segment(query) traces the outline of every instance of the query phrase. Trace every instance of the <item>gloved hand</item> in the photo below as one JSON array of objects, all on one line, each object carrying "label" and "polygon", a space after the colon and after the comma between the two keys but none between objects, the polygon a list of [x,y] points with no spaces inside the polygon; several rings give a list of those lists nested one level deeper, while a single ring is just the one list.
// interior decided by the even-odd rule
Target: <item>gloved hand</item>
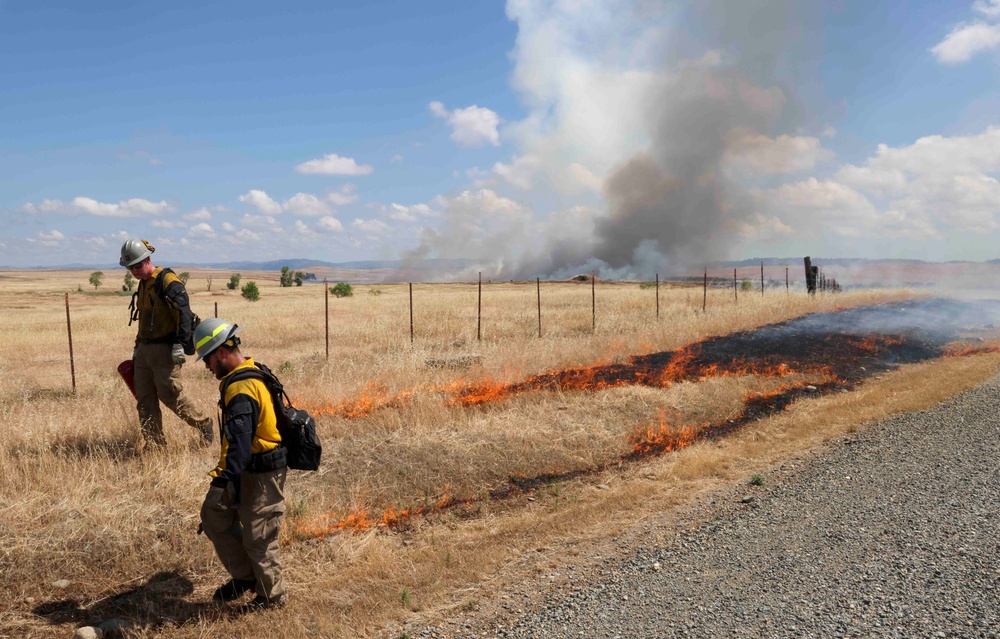
[{"label": "gloved hand", "polygon": [[184,364],[186,360],[185,357],[182,345],[180,344],[173,344],[171,352],[172,359],[175,364]]},{"label": "gloved hand", "polygon": [[206,495],[205,500],[206,507],[215,511],[226,511],[228,508],[223,502],[225,494],[225,488],[220,486],[211,485]]}]

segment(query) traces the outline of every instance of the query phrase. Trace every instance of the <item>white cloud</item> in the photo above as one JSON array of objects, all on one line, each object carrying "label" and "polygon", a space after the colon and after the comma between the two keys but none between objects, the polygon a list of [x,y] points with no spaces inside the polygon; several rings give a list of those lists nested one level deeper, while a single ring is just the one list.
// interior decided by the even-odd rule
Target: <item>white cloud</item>
[{"label": "white cloud", "polygon": [[36,235],[40,244],[46,247],[55,247],[64,245],[64,242],[66,238],[64,234],[57,230],[53,230],[51,231],[39,231]]},{"label": "white cloud", "polygon": [[404,156],[398,153],[396,153],[390,158],[390,162],[392,163],[396,163],[401,162],[404,160]]},{"label": "white cloud", "polygon": [[316,228],[319,231],[325,233],[336,233],[343,232],[344,228],[341,222],[337,219],[331,216],[326,216],[321,218],[317,221]]},{"label": "white cloud", "polygon": [[77,197],[72,202],[73,206],[88,214],[106,217],[137,217],[164,214],[172,209],[165,201],[155,202],[140,198],[134,198],[116,203],[103,203],[88,197]]},{"label": "white cloud", "polygon": [[336,206],[344,206],[356,202],[359,198],[355,191],[354,185],[346,184],[338,191],[330,192],[326,197],[327,201]]},{"label": "white cloud", "polygon": [[298,193],[281,203],[277,202],[262,190],[252,190],[239,198],[242,202],[252,205],[260,212],[270,216],[286,213],[302,216],[315,217],[331,215],[336,207],[352,203],[358,200],[352,185],[346,185],[338,191],[331,192],[322,199],[315,195],[306,193]]},{"label": "white cloud", "polygon": [[202,220],[207,220],[211,219],[212,215],[210,211],[206,207],[202,207],[193,212],[188,213],[183,216],[183,219],[191,221]]},{"label": "white cloud", "polygon": [[832,158],[834,153],[822,147],[818,138],[786,135],[771,138],[745,128],[735,128],[726,135],[726,149],[725,160],[742,175],[762,175],[794,173],[812,169],[819,162]]},{"label": "white cloud", "polygon": [[209,224],[205,223],[200,223],[191,227],[188,232],[187,237],[194,239],[212,239],[217,237],[217,234]]},{"label": "white cloud", "polygon": [[44,199],[38,204],[28,203],[19,208],[20,210],[29,214],[50,214],[66,212],[66,204],[58,199]]},{"label": "white cloud", "polygon": [[170,229],[175,228],[182,228],[186,225],[181,221],[177,220],[155,219],[150,222],[150,225],[154,228]]},{"label": "white cloud", "polygon": [[239,201],[252,205],[261,212],[270,215],[275,215],[281,213],[281,206],[265,192],[261,190],[253,189],[246,194],[239,197]]},{"label": "white cloud", "polygon": [[241,222],[242,227],[248,227],[266,230],[271,233],[280,233],[284,230],[273,216],[265,215],[257,215],[247,214],[242,217]]},{"label": "white cloud", "polygon": [[1000,18],[1000,0],[977,0],[973,5],[974,10],[990,18],[996,19]]},{"label": "white cloud", "polygon": [[990,127],[978,135],[947,137],[937,135],[921,138],[911,145],[900,147],[878,146],[875,155],[860,165],[844,165],[829,180],[812,179],[754,192],[761,214],[775,215],[788,224],[806,230],[818,223],[829,232],[845,236],[898,237],[913,239],[941,238],[954,230],[984,233],[1000,228],[1000,127]]},{"label": "white cloud", "polygon": [[222,229],[228,233],[232,233],[236,231],[238,229],[234,225],[228,222],[226,222],[222,224]]},{"label": "white cloud", "polygon": [[384,223],[378,220],[374,219],[367,220],[355,219],[352,224],[352,228],[359,231],[370,234],[380,234],[389,230],[389,227]]},{"label": "white cloud", "polygon": [[313,238],[319,236],[316,232],[311,229],[301,220],[296,220],[294,227],[296,231],[301,237],[306,238]]},{"label": "white cloud", "polygon": [[421,217],[432,217],[438,215],[428,205],[422,203],[410,206],[406,206],[396,203],[392,203],[389,208],[389,217],[394,220],[404,222],[415,222]]},{"label": "white cloud", "polygon": [[281,207],[283,211],[296,215],[305,216],[320,216],[329,214],[330,210],[329,206],[314,195],[302,193],[298,193],[286,201]]},{"label": "white cloud", "polygon": [[498,114],[487,108],[474,105],[464,108],[448,111],[441,102],[436,101],[429,103],[429,108],[434,115],[447,121],[452,127],[451,139],[462,147],[477,147],[489,144],[496,146],[500,144],[498,128],[500,121]]},{"label": "white cloud", "polygon": [[366,175],[372,173],[374,169],[371,165],[359,164],[352,158],[342,157],[336,154],[328,154],[320,158],[307,161],[296,166],[295,170],[304,174],[345,175]]},{"label": "white cloud", "polygon": [[247,229],[241,229],[235,233],[236,240],[242,244],[260,243],[264,238],[263,234]]},{"label": "white cloud", "polygon": [[38,204],[29,203],[24,205],[19,209],[29,214],[51,214],[70,215],[87,214],[102,217],[110,217],[131,218],[160,215],[171,211],[172,207],[164,201],[154,202],[140,198],[134,198],[116,203],[107,203],[98,201],[92,198],[80,196],[75,198],[69,204],[58,199],[44,199]]},{"label": "white cloud", "polygon": [[947,64],[954,64],[966,62],[979,53],[997,48],[1000,44],[1000,25],[978,22],[970,24],[964,24],[954,27],[944,40],[930,50],[939,62]]},{"label": "white cloud", "polygon": [[538,169],[540,163],[537,157],[530,155],[513,157],[510,164],[504,164],[500,162],[494,163],[493,172],[511,185],[523,190],[527,190],[531,188],[533,175]]}]

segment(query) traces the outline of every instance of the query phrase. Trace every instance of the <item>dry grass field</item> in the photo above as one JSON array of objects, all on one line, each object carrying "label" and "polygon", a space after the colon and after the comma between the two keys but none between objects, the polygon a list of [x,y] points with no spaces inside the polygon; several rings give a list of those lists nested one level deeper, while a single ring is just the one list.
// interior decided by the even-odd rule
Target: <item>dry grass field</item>
[{"label": "dry grass field", "polygon": [[[243,351],[277,372],[298,405],[314,410],[324,444],[324,463],[319,473],[290,473],[286,491],[289,513],[281,536],[291,600],[286,609],[239,617],[209,602],[212,590],[226,578],[206,539],[196,535],[199,509],[218,450],[197,447],[194,432],[172,415],[166,416],[167,452],[142,453],[133,399],[116,374],[117,363],[130,356],[136,327],[128,328],[128,295],[119,292],[122,272],[105,272],[105,285],[95,292],[83,271],[0,271],[0,468],[0,637],[70,637],[74,628],[117,616],[130,620],[135,637],[269,637],[280,623],[284,637],[378,636],[412,615],[454,615],[495,589],[507,566],[524,563],[527,550],[566,548],[623,530],[652,513],[686,501],[723,482],[742,481],[787,456],[849,431],[884,414],[927,406],[988,377],[1000,362],[996,354],[944,359],[903,368],[850,392],[802,401],[721,441],[701,443],[636,464],[608,465],[632,449],[636,436],[666,419],[677,429],[738,415],[746,395],[787,381],[749,375],[709,378],[662,387],[628,386],[590,392],[538,391],[472,407],[454,403],[454,389],[479,382],[514,382],[545,371],[613,362],[812,313],[912,296],[908,291],[856,291],[813,298],[781,289],[744,294],[734,303],[732,290],[711,290],[703,313],[701,288],[660,288],[660,318],[655,317],[654,292],[635,283],[597,283],[594,323],[589,283],[542,283],[542,335],[539,339],[535,282],[483,284],[481,340],[477,339],[476,284],[414,284],[414,342],[410,341],[408,288],[403,284],[356,285],[353,298],[329,298],[329,359],[326,354],[323,286],[279,288],[276,273],[242,273],[261,287],[261,301],[251,303],[225,288],[229,273],[188,270],[193,309],[204,318],[217,314],[243,326]],[[189,361],[182,373],[187,393],[206,410],[214,411],[218,384],[201,365]],[[499,500],[489,496],[514,478],[589,469],[599,469],[574,479],[552,481]],[[71,395],[65,293],[71,313],[77,396]],[[547,562],[545,553],[534,553],[530,561]]]}]

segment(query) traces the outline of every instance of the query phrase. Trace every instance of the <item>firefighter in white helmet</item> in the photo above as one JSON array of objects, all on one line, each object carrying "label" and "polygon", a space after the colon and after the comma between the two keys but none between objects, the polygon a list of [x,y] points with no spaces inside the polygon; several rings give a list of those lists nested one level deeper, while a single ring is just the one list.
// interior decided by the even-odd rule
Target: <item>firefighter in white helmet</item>
[{"label": "firefighter in white helmet", "polygon": [[185,356],[195,354],[192,337],[196,316],[192,313],[187,292],[183,282],[171,269],[153,266],[150,255],[156,250],[148,241],[133,238],[126,241],[121,248],[120,265],[126,268],[140,281],[130,307],[130,325],[138,321],[138,329],[133,352],[134,386],[141,431],[148,447],[163,447],[166,443],[162,421],[160,401],[197,431],[204,445],[212,442],[215,429],[212,418],[199,411],[183,392],[180,375]]},{"label": "firefighter in white helmet", "polygon": [[251,590],[257,594],[245,607],[250,610],[284,605],[287,599],[279,553],[278,536],[285,510],[283,490],[287,473],[286,450],[281,444],[273,398],[267,386],[258,378],[228,379],[241,369],[255,368],[254,359],[243,356],[240,350],[239,326],[220,319],[206,319],[197,326],[194,334],[197,356],[220,382],[220,407],[222,412],[220,460],[210,474],[212,480],[201,509],[201,526],[231,578],[213,593],[215,601],[235,601]]}]

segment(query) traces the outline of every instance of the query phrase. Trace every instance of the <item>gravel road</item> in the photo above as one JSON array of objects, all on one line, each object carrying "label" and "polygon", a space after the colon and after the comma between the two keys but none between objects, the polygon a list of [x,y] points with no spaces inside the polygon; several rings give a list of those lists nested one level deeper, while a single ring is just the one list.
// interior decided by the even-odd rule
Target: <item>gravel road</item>
[{"label": "gravel road", "polygon": [[888,419],[768,473],[762,487],[741,486],[718,494],[688,526],[674,527],[656,544],[650,534],[594,569],[540,596],[530,605],[500,601],[469,620],[440,627],[409,627],[409,636],[590,637],[1000,637],[1000,556],[1000,377],[930,409]]}]

